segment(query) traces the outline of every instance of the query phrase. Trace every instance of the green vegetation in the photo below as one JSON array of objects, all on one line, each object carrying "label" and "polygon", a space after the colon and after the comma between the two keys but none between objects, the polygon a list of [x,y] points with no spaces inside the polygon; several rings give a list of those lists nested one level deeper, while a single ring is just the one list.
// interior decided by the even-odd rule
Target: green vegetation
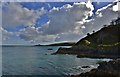
[{"label": "green vegetation", "polygon": [[[104,25],[104,26],[101,30],[97,31],[98,32],[93,31],[93,34],[87,33],[87,37],[83,38],[70,48],[59,48],[57,52],[54,54],[72,54],[77,55],[78,58],[84,57],[95,58],[112,58],[113,60],[114,61],[104,62],[99,62],[99,65],[97,69],[92,69],[90,72],[82,73],[78,75],[71,75],[67,77],[120,77],[120,58],[119,60],[120,56],[120,19],[119,17],[117,21],[116,19],[116,24],[112,23],[112,25]],[[119,19],[119,22],[117,22],[118,21]]]},{"label": "green vegetation", "polygon": [[91,42],[87,40],[83,40],[82,42],[81,40],[81,45],[83,45],[87,46],[91,44]]},{"label": "green vegetation", "polygon": [[87,46],[97,49],[102,49],[100,48],[104,49],[108,48],[106,49],[111,48],[109,49],[113,48],[118,47],[120,46],[120,39],[119,41],[120,37],[120,25],[116,25],[112,26],[114,25],[110,25],[107,27],[105,27],[98,31],[92,34],[89,34],[88,32],[87,37],[84,38],[79,41],[75,44],[76,45],[72,47],[72,48],[76,47],[74,48],[81,46]]},{"label": "green vegetation", "polygon": [[55,54],[76,54],[78,58],[79,57],[87,57],[98,58],[96,57],[101,58],[116,58],[120,57],[120,51],[119,53],[120,49],[120,25],[110,25],[106,27],[104,27],[100,30],[96,32],[94,30],[92,34],[89,34],[89,32],[85,38],[83,38],[75,44],[70,48],[69,49],[67,48],[62,48],[58,50]]}]

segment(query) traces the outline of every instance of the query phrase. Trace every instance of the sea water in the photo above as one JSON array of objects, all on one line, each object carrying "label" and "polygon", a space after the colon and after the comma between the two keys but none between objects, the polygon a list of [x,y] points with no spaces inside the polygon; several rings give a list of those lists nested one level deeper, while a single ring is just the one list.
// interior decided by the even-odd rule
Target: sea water
[{"label": "sea water", "polygon": [[[50,55],[53,53],[57,51],[59,47],[59,46],[28,46],[18,46],[4,47],[3,45],[2,50],[2,75],[62,75],[77,74],[79,73],[88,71],[93,68],[97,68],[98,64],[95,64],[99,61],[106,60],[110,60],[108,59],[98,59],[82,58],[77,58],[76,55]],[[83,66],[90,66],[92,67],[87,69],[81,68]],[[49,50],[50,49],[52,50]]]}]

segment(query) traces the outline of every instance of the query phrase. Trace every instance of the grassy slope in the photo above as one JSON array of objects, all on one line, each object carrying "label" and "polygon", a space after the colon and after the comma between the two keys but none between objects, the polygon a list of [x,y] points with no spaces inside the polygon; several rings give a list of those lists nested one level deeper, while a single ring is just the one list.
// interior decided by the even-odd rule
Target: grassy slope
[{"label": "grassy slope", "polygon": [[77,41],[76,45],[82,45],[83,44],[82,41],[87,40],[91,42],[91,44],[93,44],[97,45],[102,43],[103,44],[114,44],[112,43],[120,42],[119,37],[120,39],[120,25],[111,26],[110,24],[110,26],[102,28],[102,29],[90,35],[89,35],[78,42]]},{"label": "grassy slope", "polygon": [[79,56],[77,57],[97,57],[101,58],[104,57],[102,58],[108,57],[115,58],[120,57],[120,51],[119,53],[120,49],[120,25],[110,25],[107,27],[105,27],[98,31],[93,33],[94,34],[90,34],[84,38],[79,41],[74,45],[70,48],[62,48],[58,49],[58,51],[54,54],[75,54]]},{"label": "grassy slope", "polygon": [[120,25],[113,25],[115,26],[110,25],[110,26],[102,28],[102,29],[92,34],[91,34],[77,42],[72,48],[79,48],[79,46],[83,46],[95,48],[96,50],[96,48],[99,49],[113,49],[120,46]]}]

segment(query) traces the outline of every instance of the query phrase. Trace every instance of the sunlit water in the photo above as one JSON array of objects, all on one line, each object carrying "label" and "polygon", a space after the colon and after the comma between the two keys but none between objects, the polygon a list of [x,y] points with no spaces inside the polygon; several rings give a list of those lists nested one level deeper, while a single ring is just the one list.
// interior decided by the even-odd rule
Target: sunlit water
[{"label": "sunlit water", "polygon": [[[82,58],[76,58],[76,56],[74,55],[51,55],[51,53],[56,52],[59,47],[57,46],[40,46],[38,47],[3,47],[2,50],[2,74],[5,75],[61,75],[76,74],[90,70],[90,69],[99,66],[95,63],[102,60],[105,60],[103,59],[98,59]],[[91,66],[91,68],[85,69],[81,68],[81,66],[85,66],[87,65]],[[54,50],[49,50],[47,49],[51,48]],[[110,59],[105,59],[108,60]]]}]

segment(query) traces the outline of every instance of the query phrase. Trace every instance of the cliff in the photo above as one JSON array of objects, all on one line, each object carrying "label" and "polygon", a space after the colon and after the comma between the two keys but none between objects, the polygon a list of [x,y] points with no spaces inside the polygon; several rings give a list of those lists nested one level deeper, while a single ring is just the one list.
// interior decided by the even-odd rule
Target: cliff
[{"label": "cliff", "polygon": [[57,52],[53,54],[74,54],[78,56],[76,57],[97,57],[101,58],[101,57],[105,58],[107,57],[112,58],[116,58],[120,57],[120,25],[108,25],[110,26],[106,26],[101,29],[98,31],[96,33],[94,30],[92,34],[89,34],[89,32],[85,38],[83,38],[70,48],[59,48]]}]

